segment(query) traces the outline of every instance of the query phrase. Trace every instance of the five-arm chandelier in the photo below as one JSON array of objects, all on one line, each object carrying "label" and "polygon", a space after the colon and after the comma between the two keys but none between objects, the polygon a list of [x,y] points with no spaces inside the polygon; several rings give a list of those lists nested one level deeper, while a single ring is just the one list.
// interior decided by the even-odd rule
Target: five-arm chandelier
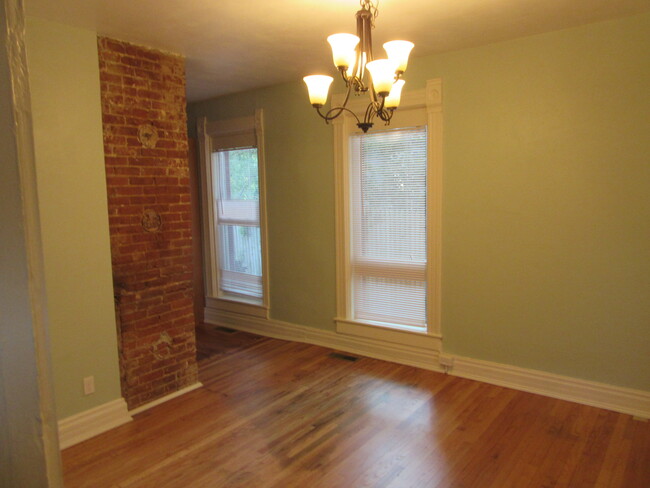
[{"label": "five-arm chandelier", "polygon": [[[361,8],[356,14],[357,26],[357,35],[342,33],[330,35],[327,39],[332,48],[333,60],[347,87],[347,91],[342,105],[330,109],[324,114],[321,110],[327,100],[329,87],[333,80],[332,76],[318,75],[307,76],[303,78],[307,85],[311,104],[326,122],[334,119],[346,111],[352,114],[357,121],[357,125],[364,133],[373,126],[373,121],[376,116],[388,125],[400,101],[402,87],[405,82],[401,78],[407,66],[409,54],[414,44],[408,41],[400,40],[386,42],[383,46],[389,58],[373,60],[371,30],[374,26],[374,20],[377,16],[377,6],[370,0],[360,0]],[[353,90],[356,96],[368,92],[370,101],[362,120],[346,106]],[[366,82],[366,71],[368,70],[372,83]]]}]

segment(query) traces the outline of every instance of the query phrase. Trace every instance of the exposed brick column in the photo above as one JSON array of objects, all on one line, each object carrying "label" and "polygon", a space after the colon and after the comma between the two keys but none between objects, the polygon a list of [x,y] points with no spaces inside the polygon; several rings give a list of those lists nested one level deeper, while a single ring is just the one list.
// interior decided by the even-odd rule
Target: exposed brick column
[{"label": "exposed brick column", "polygon": [[195,319],[193,310],[191,216],[185,88],[184,61],[181,57],[102,37],[98,41],[106,171],[113,274],[120,328],[122,389],[130,409],[197,382],[195,336]]}]

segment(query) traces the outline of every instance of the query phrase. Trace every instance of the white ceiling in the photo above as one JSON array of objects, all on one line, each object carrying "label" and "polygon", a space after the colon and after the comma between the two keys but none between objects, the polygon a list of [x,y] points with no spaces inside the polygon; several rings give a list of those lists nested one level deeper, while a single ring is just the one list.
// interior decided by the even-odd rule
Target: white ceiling
[{"label": "white ceiling", "polygon": [[[358,0],[30,0],[25,0],[27,14],[93,30],[99,34],[184,55],[186,59],[188,101],[195,101],[229,93],[300,79],[307,74],[335,72],[326,38],[331,33],[356,31],[354,15],[360,6]],[[413,41],[416,46],[411,56],[454,50],[633,14],[650,10],[650,0],[381,0],[373,38],[377,52],[384,41],[400,38]]]}]

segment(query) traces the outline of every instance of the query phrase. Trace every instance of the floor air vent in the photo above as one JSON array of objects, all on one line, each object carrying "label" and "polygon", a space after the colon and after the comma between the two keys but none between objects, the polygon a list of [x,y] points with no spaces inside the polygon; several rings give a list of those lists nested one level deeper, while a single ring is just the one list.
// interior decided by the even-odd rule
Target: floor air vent
[{"label": "floor air vent", "polygon": [[221,326],[218,326],[214,328],[214,330],[225,333],[232,334],[237,332],[237,330]]},{"label": "floor air vent", "polygon": [[357,357],[341,353],[335,352],[333,352],[328,355],[332,358],[344,360],[352,362],[356,361],[360,358]]}]

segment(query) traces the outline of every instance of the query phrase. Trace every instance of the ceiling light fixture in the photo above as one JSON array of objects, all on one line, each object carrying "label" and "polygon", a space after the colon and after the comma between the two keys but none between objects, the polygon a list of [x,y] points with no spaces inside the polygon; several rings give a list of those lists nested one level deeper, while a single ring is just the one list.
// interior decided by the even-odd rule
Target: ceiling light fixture
[{"label": "ceiling light fixture", "polygon": [[[334,119],[346,111],[352,114],[357,121],[357,125],[365,134],[373,125],[373,120],[376,116],[388,125],[395,110],[399,106],[402,87],[405,82],[401,78],[407,66],[409,54],[414,44],[408,41],[400,40],[386,42],[383,46],[387,53],[388,59],[373,60],[371,31],[378,13],[377,7],[372,0],[360,0],[361,8],[356,14],[357,26],[357,35],[342,33],[330,35],[327,39],[332,48],[333,60],[346,85],[347,89],[343,105],[331,108],[324,115],[320,109],[326,104],[330,84],[333,80],[332,76],[318,75],[307,76],[303,78],[307,85],[311,104],[326,122]],[[357,95],[368,92],[370,101],[362,122],[357,115],[346,107],[352,90]],[[366,70],[372,80],[371,84],[366,81]]]}]

